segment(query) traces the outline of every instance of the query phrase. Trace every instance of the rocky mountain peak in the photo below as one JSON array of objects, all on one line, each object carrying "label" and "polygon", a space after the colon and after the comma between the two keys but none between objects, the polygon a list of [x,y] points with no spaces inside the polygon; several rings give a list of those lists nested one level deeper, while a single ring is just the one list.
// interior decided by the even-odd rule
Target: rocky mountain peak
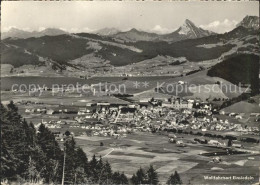
[{"label": "rocky mountain peak", "polygon": [[185,35],[189,38],[198,38],[211,35],[212,34],[213,34],[212,32],[205,30],[203,30],[203,29],[196,26],[193,22],[188,19],[186,19],[183,25],[178,29],[178,33],[181,35]]},{"label": "rocky mountain peak", "polygon": [[242,26],[246,28],[249,28],[257,30],[259,29],[259,17],[257,16],[251,16],[247,15],[241,22],[237,24],[237,27]]}]

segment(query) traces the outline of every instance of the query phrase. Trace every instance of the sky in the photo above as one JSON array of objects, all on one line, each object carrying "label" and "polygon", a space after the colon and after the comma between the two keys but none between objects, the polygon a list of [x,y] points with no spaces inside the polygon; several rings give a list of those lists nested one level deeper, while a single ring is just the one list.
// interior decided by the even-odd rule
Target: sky
[{"label": "sky", "polygon": [[58,28],[70,32],[92,32],[104,28],[115,28],[124,31],[135,28],[140,30],[164,34],[172,32],[178,28],[184,23],[185,19],[189,19],[196,25],[202,28],[219,33],[223,33],[231,30],[247,15],[255,15],[259,16],[259,5],[257,1],[245,2],[196,2],[192,1],[188,2],[179,1],[171,2],[145,1],[143,2],[131,1],[46,1],[2,1],[1,16],[1,32],[7,31],[12,27],[29,31],[39,31],[48,28]]}]

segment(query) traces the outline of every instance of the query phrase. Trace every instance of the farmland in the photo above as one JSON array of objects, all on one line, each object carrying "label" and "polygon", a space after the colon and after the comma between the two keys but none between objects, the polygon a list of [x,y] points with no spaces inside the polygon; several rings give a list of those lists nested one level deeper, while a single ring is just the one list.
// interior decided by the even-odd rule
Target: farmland
[{"label": "farmland", "polygon": [[[218,175],[231,174],[236,175],[241,172],[247,171],[245,175],[257,176],[256,172],[258,167],[255,162],[259,160],[260,156],[255,154],[226,155],[221,157],[223,161],[219,163],[213,163],[212,161],[213,157],[206,157],[200,154],[205,153],[220,152],[225,150],[219,148],[211,147],[199,144],[190,144],[186,147],[179,147],[174,144],[168,142],[167,134],[161,135],[141,132],[129,135],[126,137],[119,140],[117,139],[104,137],[94,136],[91,137],[85,136],[76,137],[77,144],[82,147],[89,157],[94,154],[103,156],[103,160],[107,160],[111,163],[112,169],[122,171],[129,177],[140,167],[148,167],[152,163],[159,174],[160,181],[165,183],[166,180],[170,174],[177,170],[180,174],[184,184],[201,184],[203,181],[203,175]],[[194,137],[185,135],[185,140],[187,141],[192,140]],[[101,141],[105,146],[99,146]],[[184,137],[180,133],[177,137]],[[251,170],[246,170],[249,166]],[[255,147],[253,144],[251,148]],[[249,160],[248,157],[252,157]]]},{"label": "farmland", "polygon": [[[196,122],[192,124],[192,120],[198,120],[194,116],[194,112],[197,108],[193,108],[185,113],[179,110],[171,110],[167,107],[163,109],[166,113],[163,118],[156,110],[161,110],[160,106],[149,104],[152,108],[139,109],[140,112],[150,112],[151,116],[142,114],[145,119],[149,118],[147,121],[141,122],[136,113],[132,121],[118,124],[113,121],[109,120],[112,115],[105,113],[105,119],[99,119],[93,115],[102,116],[104,110],[98,109],[98,103],[109,104],[107,110],[114,108],[112,104],[127,106],[132,103],[126,100],[137,102],[142,99],[148,99],[152,97],[155,99],[165,99],[167,105],[169,104],[168,99],[174,98],[168,93],[155,92],[154,89],[158,83],[179,85],[180,81],[184,83],[183,86],[194,84],[196,88],[200,88],[206,90],[203,86],[217,87],[219,92],[214,94],[213,92],[207,94],[203,92],[199,92],[195,93],[193,89],[183,96],[188,98],[195,99],[199,97],[206,100],[208,97],[225,99],[230,95],[235,96],[234,93],[222,92],[216,83],[218,81],[228,84],[230,83],[220,78],[206,76],[207,70],[203,70],[196,73],[181,77],[162,76],[158,77],[127,77],[127,80],[122,77],[94,77],[90,79],[47,77],[43,78],[17,77],[4,78],[7,89],[14,83],[28,85],[32,83],[50,86],[55,83],[62,85],[74,84],[78,82],[83,84],[87,83],[92,84],[111,82],[117,86],[124,84],[131,95],[128,99],[122,99],[116,96],[104,94],[105,95],[96,96],[90,93],[88,94],[67,91],[63,92],[56,92],[53,96],[53,92],[46,90],[42,91],[40,97],[38,91],[31,94],[27,91],[22,92],[12,91],[1,91],[2,101],[6,103],[11,100],[18,104],[19,112],[28,122],[33,122],[36,127],[41,123],[52,126],[51,131],[62,134],[68,131],[75,137],[76,142],[86,153],[89,160],[93,154],[101,156],[110,163],[113,170],[123,172],[129,178],[141,167],[147,169],[151,163],[158,173],[160,182],[165,183],[168,177],[177,170],[184,184],[200,184],[205,182],[204,176],[221,175],[246,175],[251,176],[255,179],[249,183],[256,182],[258,168],[257,163],[260,159],[259,154],[253,152],[259,151],[259,144],[255,143],[246,143],[246,151],[239,154],[231,154],[226,152],[226,145],[221,147],[213,146],[206,144],[194,143],[194,138],[205,138],[209,141],[223,133],[238,136],[238,140],[242,132],[233,131],[230,127],[235,124],[239,125],[244,129],[248,129],[248,127],[258,127],[256,118],[250,117],[250,114],[254,109],[246,114],[242,115],[242,119],[237,119],[227,114],[226,115],[218,114],[210,117],[215,117],[215,122],[210,118],[210,122],[217,123],[222,126],[224,123],[218,123],[220,120],[227,121],[227,130],[215,130],[209,126],[207,133],[211,133],[212,137],[208,138],[204,132],[203,136],[195,135],[194,132],[201,132],[203,128],[197,127],[192,129],[193,135],[189,133],[184,134],[176,133],[178,139],[185,143],[184,147],[168,142],[168,134],[166,131],[151,133],[151,131],[131,131],[131,133],[125,132],[119,139],[115,138],[113,134],[105,136],[101,134],[103,130],[98,130],[94,125],[101,125],[102,129],[118,130],[128,128],[144,126],[147,128],[149,123],[151,127],[164,126],[169,124],[162,119],[170,120],[170,124],[177,126],[175,118],[181,117],[190,121],[190,126],[196,126]],[[91,117],[82,122],[76,121],[75,117],[86,117],[78,114],[80,109],[87,107],[87,104],[95,104]],[[220,153],[222,162],[213,162],[213,158],[218,157]],[[136,89],[134,85],[135,80],[142,84]],[[57,112],[53,114],[47,114],[47,110],[52,110]],[[141,86],[145,82],[149,82],[149,87]],[[46,113],[38,112],[38,109],[45,109]],[[207,125],[206,120],[201,120],[200,124],[204,127],[201,122]],[[26,110],[34,110],[33,114],[26,112]],[[170,111],[177,114],[167,116]],[[178,126],[184,126],[185,122],[180,122]],[[226,144],[227,139],[220,139]],[[92,132],[92,136],[87,135],[89,131]],[[65,112],[66,109],[70,110],[72,113]],[[127,119],[126,116],[120,119]],[[62,136],[58,139],[61,141]],[[121,127],[117,129],[113,128]]]}]

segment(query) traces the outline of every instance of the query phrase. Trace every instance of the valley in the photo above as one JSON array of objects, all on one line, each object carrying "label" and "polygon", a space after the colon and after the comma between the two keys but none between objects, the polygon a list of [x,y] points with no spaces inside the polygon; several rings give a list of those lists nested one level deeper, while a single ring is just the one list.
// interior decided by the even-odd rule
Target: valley
[{"label": "valley", "polygon": [[[68,177],[70,167],[66,166],[67,180],[78,182],[77,175],[81,176],[87,168],[82,170],[69,158],[73,156],[66,143],[68,139],[86,161],[86,165],[93,155],[100,156],[111,165],[110,169],[127,177],[126,181],[132,183],[133,174],[141,167],[148,171],[148,166],[153,165],[161,184],[166,184],[168,177],[176,171],[180,174],[183,184],[214,184],[216,177],[234,178],[231,184],[252,184],[257,182],[259,169],[258,165],[260,151],[259,142],[260,119],[259,68],[259,16],[246,16],[230,32],[218,33],[204,29],[187,19],[174,32],[162,34],[140,30],[134,28],[124,31],[113,28],[105,28],[87,33],[69,32],[54,28],[48,28],[41,31],[26,31],[13,28],[2,34],[1,51],[1,110],[4,114],[6,133],[11,130],[13,118],[18,120],[16,124],[29,129],[28,122],[36,140],[42,141],[45,148],[45,138],[41,140],[40,134],[49,136],[61,151],[56,169],[64,168],[66,160],[74,164],[73,178]],[[103,165],[98,179],[85,178],[82,182],[99,183],[102,175]],[[227,179],[219,179],[218,183],[227,184]],[[250,179],[238,179],[243,175]],[[102,184],[109,182],[107,177]],[[33,166],[30,155],[29,164]],[[46,154],[39,149],[39,154]],[[39,131],[46,129],[43,134]]]}]

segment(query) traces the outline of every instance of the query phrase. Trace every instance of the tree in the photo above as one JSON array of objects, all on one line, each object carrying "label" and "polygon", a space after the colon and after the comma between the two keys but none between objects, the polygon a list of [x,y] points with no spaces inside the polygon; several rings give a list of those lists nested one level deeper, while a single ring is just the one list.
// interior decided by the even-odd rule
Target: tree
[{"label": "tree", "polygon": [[180,177],[177,171],[175,171],[174,176],[172,173],[171,175],[167,181],[167,184],[170,185],[178,185],[182,184],[181,178]]},{"label": "tree", "polygon": [[108,162],[107,160],[103,167],[103,172],[102,170],[101,178],[100,180],[102,184],[109,184],[110,181],[112,181],[112,173],[111,166]]},{"label": "tree", "polygon": [[146,176],[144,171],[140,166],[140,168],[137,172],[136,174],[138,182],[142,184],[145,184],[146,182]]},{"label": "tree", "polygon": [[37,143],[42,151],[41,156],[41,162],[39,163],[39,167],[42,171],[42,173],[41,173],[43,177],[46,181],[44,182],[47,183],[55,182],[60,179],[58,178],[59,174],[57,173],[61,172],[61,169],[63,167],[58,165],[62,163],[62,152],[59,146],[59,145],[55,139],[55,137],[52,133],[48,128],[46,128],[44,124],[41,124],[38,130],[37,137]]},{"label": "tree", "polygon": [[136,174],[133,174],[132,179],[131,177],[131,182],[135,185],[137,185],[139,183],[137,178]]},{"label": "tree", "polygon": [[32,123],[28,124],[18,113],[18,109],[14,103],[10,102],[6,109],[0,102],[1,140],[1,172],[0,174],[1,180],[6,181],[11,184],[29,183],[60,184],[62,179],[63,162],[65,156],[65,183],[72,184],[84,184],[89,183],[93,184],[98,182],[100,176],[101,178],[101,184],[111,184],[114,180],[115,184],[127,184],[128,181],[125,175],[118,172],[114,173],[112,171],[109,162],[103,163],[101,156],[99,161],[93,156],[91,161],[89,163],[85,153],[81,148],[77,147],[73,137],[67,136],[64,145],[64,152],[62,151],[53,134],[45,125],[41,124],[37,132],[36,131]]},{"label": "tree", "polygon": [[36,166],[36,162],[33,160],[32,159],[30,155],[29,160],[29,166],[28,170],[29,176],[29,182],[32,183],[39,183],[40,177],[39,179],[40,175],[40,174],[37,170]]},{"label": "tree", "polygon": [[69,138],[69,137],[65,140],[64,147],[64,155],[66,155],[65,160],[65,182],[71,184],[73,184],[75,181],[75,171],[77,167],[75,162],[77,157],[76,154],[76,144],[73,138]]},{"label": "tree", "polygon": [[96,174],[94,174],[95,183],[98,179],[98,181],[99,183],[103,174],[104,168],[104,166],[103,161],[101,155],[97,163],[96,168]]},{"label": "tree", "polygon": [[[7,106],[7,110],[1,104],[0,108],[2,128],[1,133],[1,166],[2,164],[1,173],[1,178],[16,182],[22,181],[26,182],[37,182],[42,181],[45,183],[52,181],[52,176],[54,167],[52,164],[52,160],[48,158],[49,154],[48,155],[49,150],[44,149],[50,149],[48,144],[41,142],[42,137],[38,137],[38,135],[36,135],[36,131],[32,123],[28,124],[24,118],[23,120],[18,113],[18,109],[15,104],[11,101]],[[52,135],[52,142],[55,141],[55,138],[51,132],[47,138]],[[41,128],[43,130],[45,129],[42,125]],[[41,135],[45,137],[45,134]],[[59,149],[58,143],[57,145],[58,149]]]},{"label": "tree", "polygon": [[226,146],[231,147],[232,145],[232,140],[230,138],[228,141],[228,145]]},{"label": "tree", "polygon": [[71,134],[68,130],[66,131],[65,132],[65,136],[67,136],[67,137],[71,135]]},{"label": "tree", "polygon": [[75,166],[76,168],[74,173],[75,181],[76,184],[80,184],[85,182],[86,180],[87,175],[89,170],[88,165],[88,161],[87,157],[85,153],[82,149],[83,148],[76,148],[75,155],[76,156],[75,159]]},{"label": "tree", "polygon": [[114,172],[112,176],[112,184],[119,184],[117,185],[122,184],[128,184],[128,182],[127,177],[123,174],[125,173],[120,174],[119,172]]},{"label": "tree", "polygon": [[123,173],[122,172],[120,176],[121,182],[121,184],[128,184],[128,180],[125,174]]},{"label": "tree", "polygon": [[95,155],[93,155],[93,156],[90,162],[89,161],[89,166],[90,170],[88,176],[92,182],[93,183],[97,183],[99,179],[99,176],[97,168],[98,162]]},{"label": "tree", "polygon": [[13,112],[17,113],[18,109],[17,107],[12,100],[11,100],[9,104],[7,105],[8,109],[13,111]]},{"label": "tree", "polygon": [[151,164],[150,167],[147,172],[147,182],[148,184],[157,185],[159,181],[158,179],[158,175],[156,171],[155,170]]},{"label": "tree", "polygon": [[58,159],[61,155],[61,151],[58,143],[55,139],[55,137],[49,129],[43,124],[41,124],[38,130],[37,138],[37,142],[41,147],[43,151],[47,154],[47,158],[56,159]]},{"label": "tree", "polygon": [[131,179],[132,183],[136,185],[139,184],[146,184],[146,179],[147,181],[146,176],[144,170],[140,167],[136,173],[136,174],[133,175]]}]

